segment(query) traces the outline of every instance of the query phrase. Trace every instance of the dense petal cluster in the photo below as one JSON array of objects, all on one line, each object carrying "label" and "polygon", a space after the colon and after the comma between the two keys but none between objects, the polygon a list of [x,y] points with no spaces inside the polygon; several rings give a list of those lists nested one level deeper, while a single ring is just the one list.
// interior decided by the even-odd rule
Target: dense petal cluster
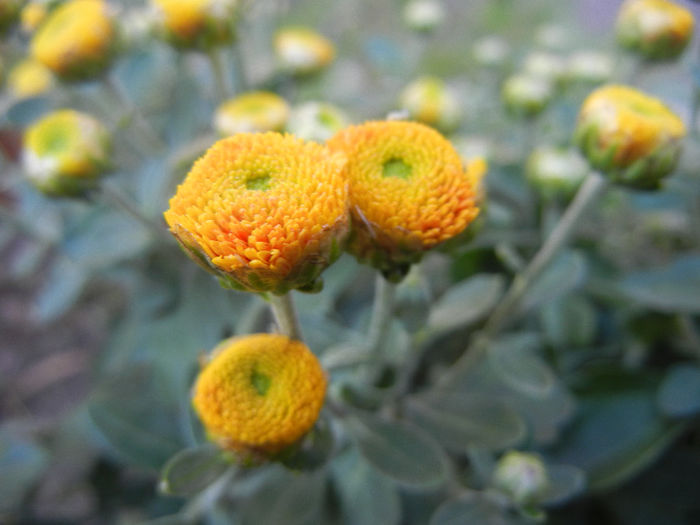
[{"label": "dense petal cluster", "polygon": [[579,116],[575,135],[575,139],[593,167],[605,173],[615,182],[643,189],[653,189],[658,187],[661,180],[673,170],[680,155],[681,141],[685,134],[685,128],[681,119],[660,101],[633,88],[619,85],[609,85],[596,90],[584,101]]},{"label": "dense petal cluster", "polygon": [[624,3],[619,12],[616,27],[617,38],[621,45],[638,53],[647,59],[656,60],[673,59],[680,55],[686,47],[692,36],[694,25],[694,20],[690,11],[668,0],[629,0]]},{"label": "dense petal cluster", "polygon": [[460,156],[442,135],[430,127],[415,122],[383,121],[348,127],[329,140],[328,145],[332,150],[344,152],[348,158],[348,172],[353,230],[348,249],[361,260],[368,262],[381,270],[388,278],[396,280],[402,277],[410,264],[418,260],[424,251],[461,233],[478,216],[477,187],[486,167],[484,160],[476,159],[464,169]]},{"label": "dense petal cluster", "polygon": [[78,80],[92,78],[109,64],[115,46],[116,26],[108,5],[101,0],[72,0],[53,10],[37,32],[31,42],[31,52],[33,56],[51,70],[56,75],[65,80]]},{"label": "dense petal cluster", "polygon": [[242,94],[225,102],[219,106],[214,115],[214,125],[218,133],[223,136],[244,132],[281,131],[284,127],[289,116],[290,108],[286,101],[277,94],[270,92],[257,91]]},{"label": "dense petal cluster", "polygon": [[199,374],[194,389],[193,404],[210,437],[224,447],[240,452],[275,453],[293,444],[311,429],[318,417],[324,401],[327,380],[318,360],[304,343],[276,334],[257,334],[230,339],[220,344],[214,351],[210,361]]},{"label": "dense petal cluster", "polygon": [[315,31],[304,27],[289,27],[279,30],[276,34],[274,40],[274,49],[278,60],[282,68],[290,73],[302,75],[315,72],[329,65],[335,57],[335,48],[331,41]]},{"label": "dense petal cluster", "polygon": [[94,185],[96,179],[107,167],[110,147],[108,132],[98,121],[89,115],[72,110],[60,110],[46,116],[28,128],[24,136],[23,166],[28,179],[40,190],[50,195],[65,196],[79,195]]},{"label": "dense petal cluster", "polygon": [[268,291],[282,294],[292,288],[311,289],[318,276],[339,255],[342,241],[349,227],[345,156],[331,153],[319,144],[307,143],[293,136],[269,132],[257,134],[241,133],[217,142],[196,162],[170,202],[170,209],[165,212],[165,218],[173,233],[190,255],[233,287],[253,291]]},{"label": "dense petal cluster", "polygon": [[229,43],[235,37],[234,23],[238,6],[238,0],[152,0],[155,6],[159,25],[162,30],[164,37],[178,47],[206,49],[215,46]]}]

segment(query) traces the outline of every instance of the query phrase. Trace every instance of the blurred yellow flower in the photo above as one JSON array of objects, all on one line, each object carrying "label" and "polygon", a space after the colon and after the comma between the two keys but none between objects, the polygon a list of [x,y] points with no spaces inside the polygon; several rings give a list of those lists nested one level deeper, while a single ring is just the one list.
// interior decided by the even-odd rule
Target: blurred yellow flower
[{"label": "blurred yellow flower", "polygon": [[301,27],[290,27],[279,30],[276,34],[274,40],[274,50],[282,69],[294,74],[307,74],[315,72],[329,65],[335,57],[335,49],[332,42],[314,30]]},{"label": "blurred yellow flower", "polygon": [[152,0],[156,9],[157,17],[165,37],[175,45],[187,48],[208,48],[228,43],[232,41],[235,35],[234,23],[236,19],[238,4],[238,0]]},{"label": "blurred yellow flower", "polygon": [[211,359],[199,374],[194,389],[193,405],[204,425],[210,438],[225,448],[241,452],[266,454],[278,452],[298,441],[309,431],[317,420],[324,401],[327,380],[318,360],[304,343],[290,339],[283,335],[257,334],[229,339],[223,342],[213,351]]},{"label": "blurred yellow flower", "polygon": [[402,92],[400,96],[400,104],[402,108],[407,110],[411,118],[418,121],[445,131],[450,131],[458,125],[461,114],[461,108],[457,98],[441,79],[433,77],[421,77],[410,83]]},{"label": "blurred yellow flower", "polygon": [[22,29],[27,33],[33,33],[45,19],[48,11],[46,2],[37,1],[33,1],[27,3],[23,8],[20,15]]},{"label": "blurred yellow flower", "polygon": [[458,153],[442,135],[430,127],[415,122],[379,121],[350,127],[340,132],[327,142],[330,149],[344,152],[348,158],[348,175],[350,187],[350,200],[353,228],[348,249],[362,261],[367,262],[378,268],[391,280],[401,280],[411,263],[420,259],[424,251],[461,233],[478,215],[477,201],[481,179],[487,164],[481,159],[474,159],[465,169]]},{"label": "blurred yellow flower", "polygon": [[692,36],[694,25],[694,20],[690,11],[672,2],[665,0],[627,0],[622,6],[619,12],[616,26],[617,38],[622,46],[637,52],[647,59],[654,60],[673,59],[680,55],[686,47]]},{"label": "blurred yellow flower", "polygon": [[12,95],[17,98],[25,98],[35,96],[46,92],[52,88],[54,83],[54,78],[52,73],[44,65],[37,61],[32,59],[25,59],[17,64],[10,70],[7,81],[9,90]]},{"label": "blurred yellow flower", "polygon": [[115,24],[108,5],[101,0],[72,0],[53,10],[32,39],[31,46],[32,56],[42,63],[61,79],[68,80],[76,80],[92,78],[107,67],[114,51],[116,34]]},{"label": "blurred yellow flower", "polygon": [[290,110],[289,105],[282,97],[270,92],[257,91],[242,94],[225,102],[219,106],[214,115],[214,125],[219,135],[226,136],[244,132],[282,131],[287,121]]},{"label": "blurred yellow flower", "polygon": [[95,119],[89,115],[72,110],[61,110],[49,114],[28,128],[24,137],[23,166],[29,180],[41,191],[49,195],[62,196],[70,196],[77,195],[94,186],[96,179],[107,169],[110,145],[107,130]]},{"label": "blurred yellow flower", "polygon": [[604,172],[615,182],[645,189],[653,189],[659,186],[660,180],[672,171],[679,157],[682,139],[685,135],[685,127],[681,119],[659,100],[630,87],[618,85],[610,85],[598,89],[589,95],[582,105],[574,138],[593,167]]},{"label": "blurred yellow flower", "polygon": [[172,232],[190,255],[207,269],[223,279],[222,283],[235,288],[259,292],[268,291],[280,294],[294,288],[305,289],[312,288],[321,272],[338,257],[349,223],[345,159],[342,155],[332,154],[323,146],[313,143],[305,143],[296,137],[270,132],[258,134],[241,133],[217,142],[196,162],[170,202],[170,209],[165,212],[165,218]]}]

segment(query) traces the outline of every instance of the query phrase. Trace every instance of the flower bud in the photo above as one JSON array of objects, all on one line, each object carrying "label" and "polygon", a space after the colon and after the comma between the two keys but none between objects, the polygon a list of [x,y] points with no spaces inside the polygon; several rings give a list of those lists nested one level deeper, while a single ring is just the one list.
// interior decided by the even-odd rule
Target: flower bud
[{"label": "flower bud", "polygon": [[152,0],[155,11],[155,24],[165,40],[177,47],[185,49],[201,49],[206,50],[232,42],[235,37],[235,25],[239,0]]},{"label": "flower bud", "polygon": [[48,13],[48,2],[44,1],[30,1],[22,9],[20,15],[21,26],[23,31],[28,34],[33,33],[45,19]]},{"label": "flower bud", "polygon": [[566,47],[569,37],[570,32],[568,28],[564,26],[555,24],[544,24],[544,25],[537,27],[535,31],[535,37],[534,39],[537,44],[547,49],[556,50],[560,50]]},{"label": "flower bud", "polygon": [[317,72],[329,65],[335,57],[335,49],[333,43],[312,29],[300,27],[289,27],[279,30],[276,34],[274,40],[274,50],[281,68],[286,72],[296,75],[304,75]]},{"label": "flower bud", "polygon": [[529,75],[519,74],[509,77],[505,82],[502,89],[502,98],[507,110],[512,114],[519,117],[533,117],[542,112],[551,100],[554,94],[554,90],[551,82],[545,78]]},{"label": "flower bud", "polygon": [[276,94],[269,92],[258,91],[245,93],[222,103],[217,109],[214,116],[214,127],[221,136],[227,136],[245,132],[279,131],[283,129],[289,116],[289,106],[285,100]]},{"label": "flower bud", "polygon": [[170,207],[164,215],[170,229],[187,253],[204,268],[219,277],[224,286],[250,291],[282,294],[291,289],[313,290],[321,272],[339,256],[349,224],[345,157],[333,154],[320,144],[306,143],[293,136],[269,132],[257,134],[240,133],[218,141],[196,162],[170,202]]},{"label": "flower bud", "polygon": [[672,2],[665,0],[627,0],[620,9],[617,20],[616,29],[618,42],[624,47],[638,53],[647,60],[672,60],[679,56],[685,49],[692,36],[694,25],[694,20],[690,11]]},{"label": "flower bud", "polygon": [[587,97],[581,108],[575,133],[575,141],[581,149],[592,167],[606,174],[613,182],[641,189],[657,189],[662,179],[672,172],[678,160],[685,131],[684,122],[659,100],[630,87],[614,85],[609,85],[596,90]]},{"label": "flower bud", "polygon": [[472,49],[472,54],[477,63],[485,67],[498,67],[504,65],[509,56],[511,51],[508,42],[504,39],[496,35],[490,35],[479,40],[475,43]]},{"label": "flower bud", "polygon": [[445,11],[443,5],[437,0],[410,0],[405,6],[403,12],[403,18],[405,23],[409,28],[419,32],[431,32],[443,22],[445,17]]},{"label": "flower bud", "polygon": [[321,102],[307,102],[293,108],[287,126],[288,131],[305,140],[309,140],[323,143],[336,133],[349,124],[349,118],[342,110],[332,104]]},{"label": "flower bud", "polygon": [[7,81],[8,87],[11,94],[17,99],[21,99],[39,95],[49,91],[54,86],[54,78],[52,73],[44,65],[37,61],[32,59],[25,59],[17,64],[10,70]]},{"label": "flower bud", "polygon": [[256,334],[228,339],[213,350],[211,357],[199,374],[194,387],[193,405],[207,432],[209,438],[222,447],[245,455],[268,457],[279,452],[296,443],[311,429],[318,418],[325,398],[327,380],[318,360],[305,344],[282,335],[268,334]]},{"label": "flower bud", "polygon": [[107,169],[110,144],[107,130],[94,117],[72,110],[60,110],[46,116],[28,128],[24,136],[23,166],[28,179],[41,191],[49,195],[58,196],[78,196],[94,186],[98,178]]},{"label": "flower bud", "polygon": [[546,199],[551,199],[561,196],[565,198],[573,197],[589,170],[586,160],[575,150],[566,148],[546,147],[538,147],[530,156],[526,165],[526,176],[528,180],[540,193]]},{"label": "flower bud", "polygon": [[478,158],[465,168],[459,155],[448,141],[434,129],[418,123],[401,121],[380,121],[345,128],[327,142],[330,150],[344,152],[348,159],[349,194],[353,228],[347,249],[361,261],[370,264],[381,271],[386,278],[395,282],[401,280],[412,264],[420,260],[424,252],[462,233],[478,214],[478,181],[486,170],[486,163]]},{"label": "flower bud", "polygon": [[63,80],[81,80],[93,78],[107,67],[111,61],[115,49],[116,25],[108,5],[101,0],[72,0],[53,10],[35,34],[31,43],[31,55],[51,70],[55,75]]},{"label": "flower bud", "polygon": [[558,55],[547,52],[533,52],[528,55],[523,64],[523,69],[525,73],[535,77],[541,77],[547,79],[554,85],[559,84],[564,80],[566,73],[566,65],[563,59]]},{"label": "flower bud", "polygon": [[461,116],[461,107],[455,94],[446,86],[442,80],[434,77],[422,77],[415,80],[404,89],[400,96],[400,106],[409,112],[410,118],[437,128],[445,132],[450,131],[457,127]]},{"label": "flower bud", "polygon": [[567,80],[590,84],[599,84],[609,80],[613,76],[614,66],[612,58],[608,55],[603,53],[592,51],[580,51],[573,54],[568,58],[566,66],[566,72]]},{"label": "flower bud", "polygon": [[532,504],[545,494],[550,484],[546,468],[540,457],[534,454],[513,451],[509,451],[500,458],[493,474],[492,482],[495,488],[503,492],[517,503],[523,505]]},{"label": "flower bud", "polygon": [[152,37],[154,33],[160,30],[161,19],[159,19],[158,10],[151,5],[127,8],[122,14],[119,19],[119,30],[124,46],[128,49],[136,49],[142,46]]}]

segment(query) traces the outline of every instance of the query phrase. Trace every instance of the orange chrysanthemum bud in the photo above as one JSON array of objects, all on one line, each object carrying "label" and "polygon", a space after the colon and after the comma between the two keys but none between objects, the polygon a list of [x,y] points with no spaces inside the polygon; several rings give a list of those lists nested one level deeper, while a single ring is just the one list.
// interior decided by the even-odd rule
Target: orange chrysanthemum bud
[{"label": "orange chrysanthemum bud", "polygon": [[238,289],[281,294],[295,288],[307,291],[315,289],[319,274],[339,256],[343,239],[349,228],[349,221],[344,156],[330,153],[324,146],[305,142],[293,136],[269,132],[259,134],[243,133],[218,141],[196,162],[170,202],[170,209],[163,214],[172,232],[190,255],[207,269],[222,279],[222,284]]},{"label": "orange chrysanthemum bud", "polygon": [[694,25],[694,20],[690,11],[672,2],[665,0],[629,0],[624,3],[619,12],[616,26],[617,38],[622,46],[638,53],[648,60],[663,60],[676,58],[683,52],[692,36]]},{"label": "orange chrysanthemum bud", "polygon": [[101,0],[72,0],[52,11],[35,35],[31,44],[32,55],[63,80],[82,80],[94,77],[108,66],[115,48],[116,25],[108,5]]},{"label": "orange chrysanthemum bud", "polygon": [[674,168],[680,155],[681,141],[685,134],[684,124],[674,113],[659,100],[630,87],[615,85],[610,85],[598,89],[589,95],[582,105],[575,133],[575,140],[593,167],[603,172],[614,182],[641,189],[657,189],[660,183]]},{"label": "orange chrysanthemum bud", "polygon": [[213,351],[211,359],[198,376],[194,389],[193,405],[205,427],[210,438],[223,447],[240,453],[266,456],[280,451],[299,441],[314,425],[324,402],[327,380],[318,360],[305,344],[282,335],[268,334],[256,334],[225,340]]},{"label": "orange chrysanthemum bud", "polygon": [[459,154],[442,135],[430,127],[415,122],[381,121],[350,127],[336,134],[327,144],[332,150],[345,152],[348,158],[348,175],[350,187],[350,201],[353,227],[348,250],[360,259],[380,269],[388,279],[396,281],[401,279],[412,263],[417,262],[425,251],[461,233],[478,216],[477,195],[478,182],[486,169],[486,163],[478,158],[464,168]]}]

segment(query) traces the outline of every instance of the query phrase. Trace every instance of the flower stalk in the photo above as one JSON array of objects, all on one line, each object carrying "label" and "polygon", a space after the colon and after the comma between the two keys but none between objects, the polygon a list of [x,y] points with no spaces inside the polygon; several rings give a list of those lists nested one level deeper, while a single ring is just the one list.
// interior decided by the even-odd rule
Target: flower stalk
[{"label": "flower stalk", "polygon": [[292,298],[289,292],[281,295],[272,294],[268,294],[268,297],[273,315],[281,333],[295,340],[302,341],[303,339],[300,326]]},{"label": "flower stalk", "polygon": [[368,334],[368,345],[370,354],[376,354],[379,350],[388,332],[393,314],[396,285],[390,282],[378,272],[375,283],[375,293],[371,319]]}]

